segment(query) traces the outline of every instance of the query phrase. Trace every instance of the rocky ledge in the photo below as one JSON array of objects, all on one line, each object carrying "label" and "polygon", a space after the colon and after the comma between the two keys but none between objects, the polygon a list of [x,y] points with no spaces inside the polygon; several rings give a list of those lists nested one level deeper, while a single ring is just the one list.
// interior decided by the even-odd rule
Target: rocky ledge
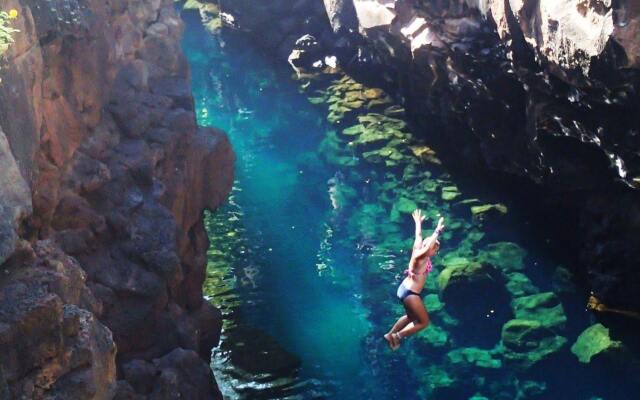
[{"label": "rocky ledge", "polygon": [[[395,93],[418,130],[438,149],[441,156],[452,155],[447,165],[477,171],[481,168],[510,183],[516,182],[527,202],[542,205],[541,212],[558,214],[559,223],[545,227],[549,238],[563,246],[577,249],[576,271],[600,300],[612,306],[633,310],[640,310],[640,276],[635,265],[640,257],[640,140],[640,122],[637,111],[640,106],[640,5],[635,1],[590,0],[300,0],[286,10],[286,1],[274,1],[263,7],[259,19],[244,1],[221,1],[223,17],[238,27],[268,39],[279,55],[291,53],[289,61],[298,73],[323,71],[335,55],[340,66],[354,76]],[[324,4],[324,14],[316,11]]]},{"label": "rocky ledge", "polygon": [[9,0],[1,2],[1,8],[19,11],[13,27],[20,29],[0,68],[0,310],[0,398],[31,399],[205,399],[221,397],[209,367],[210,349],[219,341],[221,314],[201,297],[208,242],[201,219],[204,208],[215,209],[223,202],[232,186],[234,155],[224,132],[196,126],[188,65],[179,46],[183,26],[171,0],[46,0]]}]

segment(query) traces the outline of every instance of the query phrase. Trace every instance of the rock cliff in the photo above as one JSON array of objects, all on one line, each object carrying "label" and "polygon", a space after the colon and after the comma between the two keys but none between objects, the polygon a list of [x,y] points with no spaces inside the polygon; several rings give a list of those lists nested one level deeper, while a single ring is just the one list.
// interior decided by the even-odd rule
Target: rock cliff
[{"label": "rock cliff", "polygon": [[180,48],[182,23],[171,0],[1,0],[0,9],[19,11],[13,27],[20,30],[0,67],[0,294],[0,398],[31,399],[204,399],[221,397],[208,365],[210,349],[219,341],[221,314],[201,298],[208,242],[201,219],[204,208],[214,209],[222,203],[232,186],[234,155],[224,132],[196,126],[189,68]]},{"label": "rock cliff", "polygon": [[[315,42],[306,37],[300,44],[313,43],[316,61],[335,54],[343,68],[361,79],[394,92],[403,103],[413,123],[440,151],[441,156],[451,155],[449,165],[490,171],[508,182],[518,182],[524,196],[563,217],[557,225],[547,228],[552,240],[577,250],[577,271],[602,301],[627,309],[640,309],[640,298],[635,294],[640,286],[640,276],[635,267],[640,251],[637,233],[640,229],[640,153],[638,108],[640,104],[640,2],[628,0],[323,0],[298,0],[296,11],[281,19],[276,11],[285,1],[273,2],[269,25],[269,32],[279,32],[262,37],[281,37],[292,32],[314,35]],[[253,24],[252,14],[238,2],[228,8],[223,1],[223,12],[227,12],[247,30],[263,35],[265,25]],[[291,49],[292,40],[273,42],[281,55]],[[323,2],[326,12],[319,16],[316,9]],[[297,49],[296,61],[305,59],[300,54],[304,49]],[[314,60],[306,60],[307,67],[314,65]],[[294,65],[299,72],[304,63]]]}]

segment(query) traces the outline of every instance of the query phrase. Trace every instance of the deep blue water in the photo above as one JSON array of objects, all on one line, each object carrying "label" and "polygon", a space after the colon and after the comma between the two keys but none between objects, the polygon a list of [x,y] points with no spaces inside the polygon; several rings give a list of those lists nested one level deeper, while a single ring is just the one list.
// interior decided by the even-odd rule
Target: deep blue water
[{"label": "deep blue water", "polygon": [[[408,145],[422,145],[405,127],[407,144],[397,144],[404,157],[395,164],[368,162],[361,151],[343,141],[335,141],[342,161],[332,163],[321,149],[327,137],[354,123],[358,110],[334,125],[327,121],[327,104],[312,104],[286,66],[276,65],[240,34],[229,32],[216,36],[205,31],[195,16],[189,14],[184,46],[191,68],[198,123],[226,130],[237,155],[235,188],[228,204],[206,218],[212,241],[207,291],[211,301],[224,311],[225,325],[221,347],[214,351],[212,366],[226,398],[318,398],[367,399],[472,398],[630,399],[635,386],[616,377],[617,371],[580,366],[568,349],[583,330],[597,321],[584,309],[585,295],[560,278],[551,280],[560,262],[545,251],[545,243],[532,242],[519,216],[510,213],[496,223],[473,218],[463,200],[479,199],[471,204],[499,203],[498,193],[480,192],[466,193],[461,184],[455,201],[442,199],[443,188],[457,185],[444,166],[427,162],[414,163],[413,177],[407,178],[406,162],[412,157]],[[555,291],[568,318],[561,335],[568,340],[560,357],[523,373],[505,364],[502,368],[489,368],[451,361],[450,352],[468,346],[491,352],[500,340],[500,328],[512,315],[508,303],[495,293],[478,293],[477,307],[461,305],[466,315],[442,306],[438,300],[437,273],[457,260],[487,253],[492,243],[509,242],[526,253],[521,274],[530,280],[531,293]],[[409,214],[392,212],[399,197],[409,197],[432,218],[425,222],[427,231],[438,212],[446,217],[448,226],[440,256],[434,260],[435,270],[426,287],[433,325],[392,354],[381,337],[403,312],[394,295],[405,267],[413,229]],[[431,181],[431,187],[404,191],[402,184]],[[248,360],[244,351],[260,352],[263,345],[265,355]],[[285,366],[265,374],[245,369],[268,370],[281,364]],[[571,363],[567,369],[554,360]]]}]

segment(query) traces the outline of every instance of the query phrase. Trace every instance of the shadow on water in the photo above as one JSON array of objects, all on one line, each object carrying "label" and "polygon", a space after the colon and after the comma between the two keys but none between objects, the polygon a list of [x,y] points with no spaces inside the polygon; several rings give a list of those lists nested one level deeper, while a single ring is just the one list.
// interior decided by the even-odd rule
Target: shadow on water
[{"label": "shadow on water", "polygon": [[[193,89],[199,123],[226,130],[237,154],[236,181],[228,204],[204,218],[211,239],[206,296],[223,311],[224,327],[220,346],[213,351],[212,366],[226,399],[338,398],[351,399],[551,399],[627,399],[638,383],[620,380],[606,357],[591,364],[580,364],[569,350],[581,333],[596,321],[584,309],[584,296],[576,291],[570,275],[546,245],[524,228],[521,216],[492,191],[448,173],[435,152],[414,138],[400,108],[381,90],[366,87],[340,74],[309,81],[294,81],[288,68],[271,64],[243,35],[229,31],[215,36],[205,31],[196,15],[184,13],[188,25],[183,45],[192,68]],[[417,206],[426,211],[430,225],[440,213],[448,219],[441,255],[434,260],[434,271],[427,284],[425,300],[432,324],[392,354],[381,337],[404,311],[394,296],[408,259],[412,230],[410,212]]]}]

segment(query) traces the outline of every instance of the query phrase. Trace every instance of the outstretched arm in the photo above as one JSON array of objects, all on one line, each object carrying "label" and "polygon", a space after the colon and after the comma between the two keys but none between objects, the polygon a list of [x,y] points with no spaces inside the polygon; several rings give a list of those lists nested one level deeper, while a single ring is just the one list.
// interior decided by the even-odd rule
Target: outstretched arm
[{"label": "outstretched arm", "polygon": [[415,238],[413,248],[415,250],[421,247],[422,243],[422,222],[425,218],[422,214],[421,209],[416,209],[412,214],[415,224]]},{"label": "outstretched arm", "polygon": [[425,254],[431,246],[433,242],[437,240],[440,234],[444,229],[444,219],[445,218],[441,217],[438,222],[437,226],[431,235],[426,239],[424,244],[421,248],[414,252],[413,257],[419,257]]}]

